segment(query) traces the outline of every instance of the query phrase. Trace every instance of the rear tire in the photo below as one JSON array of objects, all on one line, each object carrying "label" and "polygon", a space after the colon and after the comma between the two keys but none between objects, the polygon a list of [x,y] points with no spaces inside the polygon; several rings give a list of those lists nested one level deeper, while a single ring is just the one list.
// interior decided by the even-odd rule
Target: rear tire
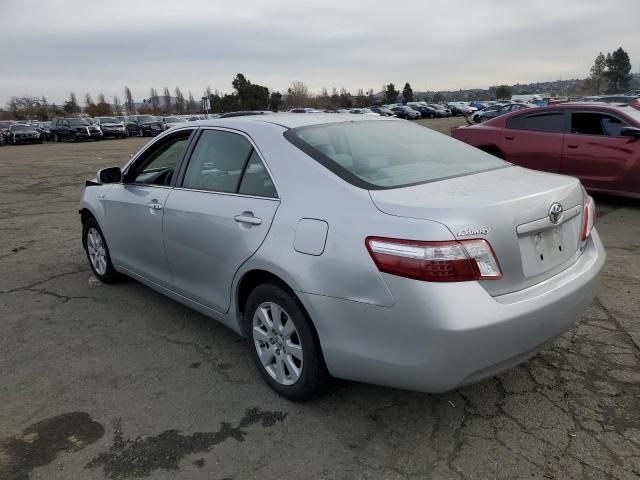
[{"label": "rear tire", "polygon": [[108,284],[113,284],[121,282],[124,278],[120,273],[115,270],[111,261],[108,246],[100,228],[96,220],[92,216],[83,223],[83,244],[91,268],[95,276],[102,282]]},{"label": "rear tire", "polygon": [[249,295],[244,313],[245,325],[250,353],[258,370],[267,384],[278,394],[292,401],[301,402],[309,399],[318,394],[328,375],[317,336],[310,319],[299,300],[291,293],[284,288],[274,283],[265,283],[256,287]]}]

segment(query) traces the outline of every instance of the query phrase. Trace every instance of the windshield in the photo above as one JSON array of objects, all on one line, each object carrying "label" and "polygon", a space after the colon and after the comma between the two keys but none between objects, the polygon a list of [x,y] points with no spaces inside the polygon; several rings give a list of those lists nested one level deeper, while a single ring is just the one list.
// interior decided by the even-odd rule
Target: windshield
[{"label": "windshield", "polygon": [[137,117],[140,122],[151,122],[156,121],[158,120],[154,117],[149,115],[143,115]]},{"label": "windshield", "polygon": [[178,123],[185,122],[187,121],[183,118],[177,117],[169,117],[164,120],[168,123]]},{"label": "windshield", "polygon": [[33,131],[35,130],[33,126],[27,125],[13,125],[11,128],[12,131]]},{"label": "windshield", "polygon": [[303,151],[348,182],[360,187],[370,189],[394,188],[444,179],[509,166],[506,162],[421,126],[402,121],[387,120],[324,124],[298,128],[287,131],[285,137]]},{"label": "windshield", "polygon": [[73,119],[68,119],[68,122],[70,126],[88,126],[89,124],[88,122],[82,119],[78,119],[72,118]]},{"label": "windshield", "polygon": [[101,123],[122,123],[117,118],[113,117],[100,117],[95,120],[99,121]]},{"label": "windshield", "polygon": [[0,128],[9,128],[12,124],[9,122],[0,122]]}]

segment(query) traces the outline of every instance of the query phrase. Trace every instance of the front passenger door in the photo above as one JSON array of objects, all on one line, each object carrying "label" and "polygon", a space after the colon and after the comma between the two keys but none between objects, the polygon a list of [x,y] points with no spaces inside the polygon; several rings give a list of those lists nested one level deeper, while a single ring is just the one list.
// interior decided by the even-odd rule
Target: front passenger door
[{"label": "front passenger door", "polygon": [[258,152],[249,138],[242,134],[218,129],[204,129],[194,148],[183,176],[166,202],[163,231],[166,252],[173,276],[175,291],[200,304],[222,313],[227,311],[230,303],[232,282],[237,270],[260,246],[267,234],[279,203],[275,186]]},{"label": "front passenger door", "polygon": [[563,154],[562,173],[578,177],[586,187],[603,191],[637,191],[638,178],[634,171],[634,166],[639,155],[638,141],[619,135],[621,128],[628,125],[625,121],[606,112],[591,110],[573,110],[571,114],[571,133],[567,134]]},{"label": "front passenger door", "polygon": [[106,226],[103,230],[108,242],[113,263],[164,287],[170,288],[172,284],[170,271],[164,250],[162,224],[165,205],[172,188],[174,173],[185,152],[193,129],[179,131],[156,142],[149,146],[124,173],[123,183],[107,185],[104,196]]}]

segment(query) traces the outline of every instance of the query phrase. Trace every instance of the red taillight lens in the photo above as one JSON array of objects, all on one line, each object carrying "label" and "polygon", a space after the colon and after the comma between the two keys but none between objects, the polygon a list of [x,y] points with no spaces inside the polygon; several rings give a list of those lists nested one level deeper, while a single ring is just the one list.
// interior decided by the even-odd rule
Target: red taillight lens
[{"label": "red taillight lens", "polygon": [[501,271],[497,260],[490,245],[486,240],[480,239],[460,241],[447,241],[431,242],[404,240],[376,237],[367,237],[366,245],[378,269],[383,272],[414,279],[435,282],[449,282],[497,279],[501,279]]},{"label": "red taillight lens", "polygon": [[595,223],[595,204],[593,199],[590,195],[585,195],[584,207],[583,214],[583,221],[581,235],[581,240],[584,241],[590,236],[592,230]]}]

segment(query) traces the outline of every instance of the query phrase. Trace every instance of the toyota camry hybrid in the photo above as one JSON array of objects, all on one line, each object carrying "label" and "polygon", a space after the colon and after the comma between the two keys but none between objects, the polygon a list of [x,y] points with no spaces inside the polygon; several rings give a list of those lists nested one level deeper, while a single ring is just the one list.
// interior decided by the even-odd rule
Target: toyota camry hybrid
[{"label": "toyota camry hybrid", "polygon": [[86,186],[81,204],[84,246],[95,277],[110,284],[127,275],[220,322],[248,338],[249,350],[262,377],[276,392],[292,400],[304,400],[315,394],[329,376],[418,391],[442,392],[492,376],[529,358],[576,322],[593,299],[606,256],[594,225],[595,205],[576,178],[520,168],[456,140],[404,120],[374,116],[274,114],[199,121],[176,125],[147,144],[123,167],[104,168]]}]

